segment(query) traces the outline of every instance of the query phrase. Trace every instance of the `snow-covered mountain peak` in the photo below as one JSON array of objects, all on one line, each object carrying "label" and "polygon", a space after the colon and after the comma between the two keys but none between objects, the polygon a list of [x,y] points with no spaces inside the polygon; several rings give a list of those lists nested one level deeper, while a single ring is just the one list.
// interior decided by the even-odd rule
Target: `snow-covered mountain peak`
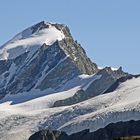
[{"label": "snow-covered mountain peak", "polygon": [[66,82],[79,75],[84,74],[95,74],[98,70],[96,64],[92,63],[81,46],[75,41],[71,35],[70,31],[66,25],[54,23],[50,23],[43,21],[28,28],[18,34],[11,40],[1,47],[0,52],[0,76],[1,80],[0,85],[0,99],[4,97],[5,95],[10,94],[17,94],[26,91],[28,92],[34,89],[39,89],[42,91],[50,88],[54,90],[60,89]]},{"label": "snow-covered mountain peak", "polygon": [[29,27],[24,30],[16,35],[9,41],[6,43],[8,44],[18,40],[24,39],[35,35],[37,34],[42,30],[48,29],[52,27],[52,26],[55,27],[54,25],[50,23],[45,21],[42,21]]},{"label": "snow-covered mountain peak", "polygon": [[18,34],[4,45],[2,47],[0,50],[0,60],[2,60],[13,59],[26,52],[31,52],[33,54],[36,50],[37,52],[38,48],[44,44],[49,45],[51,45],[58,40],[59,41],[65,38],[65,35],[64,35],[62,30],[58,30],[55,26],[55,25],[44,21],[30,27],[26,29],[20,33]]}]

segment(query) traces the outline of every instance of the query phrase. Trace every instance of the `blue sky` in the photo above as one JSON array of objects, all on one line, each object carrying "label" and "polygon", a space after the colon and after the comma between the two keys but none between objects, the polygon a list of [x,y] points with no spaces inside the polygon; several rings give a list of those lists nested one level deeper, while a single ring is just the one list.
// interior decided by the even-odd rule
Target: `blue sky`
[{"label": "blue sky", "polygon": [[109,66],[116,67],[123,66],[124,70],[133,73],[140,73],[140,18],[140,0],[77,0],[22,0],[0,0],[0,45],[4,44],[7,41],[16,34],[31,25],[44,20],[55,22],[64,23],[69,26],[74,37],[84,48],[86,50],[89,57],[100,66]]}]

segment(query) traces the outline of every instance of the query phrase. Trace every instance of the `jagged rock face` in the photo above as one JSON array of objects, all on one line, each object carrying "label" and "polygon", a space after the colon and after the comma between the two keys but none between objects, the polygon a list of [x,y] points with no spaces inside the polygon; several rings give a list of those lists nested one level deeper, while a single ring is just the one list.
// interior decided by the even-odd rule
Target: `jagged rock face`
[{"label": "jagged rock face", "polygon": [[107,67],[101,70],[96,74],[101,75],[103,76],[98,80],[92,83],[91,84],[87,89],[86,91],[89,96],[89,97],[93,97],[98,95],[100,94],[104,94],[106,90],[108,90],[113,83],[117,81],[115,80],[122,78],[120,77],[125,77],[129,75],[128,73],[123,72],[121,68],[115,71],[111,70],[111,68],[109,67]]},{"label": "jagged rock face", "polygon": [[78,41],[74,41],[72,36],[68,27],[61,24],[53,24],[57,29],[62,30],[65,35],[65,38],[63,40],[59,41],[59,45],[66,53],[71,59],[75,65],[79,68],[80,72],[84,74],[90,74],[88,75],[96,73],[98,71],[97,64],[92,62],[91,61],[87,56],[85,51],[81,46],[81,45],[76,42]]},{"label": "jagged rock face", "polygon": [[[58,131],[51,131],[47,129],[47,130],[40,131],[32,135],[29,139],[30,140],[63,140],[121,140],[121,137],[129,137],[134,136],[138,138],[140,135],[140,121],[129,121],[127,122],[119,122],[115,124],[110,124],[104,128],[98,130],[94,132],[90,132],[89,130],[85,130],[71,135],[67,135],[66,133]],[[51,134],[51,138],[50,136]],[[134,137],[133,138],[134,140]]]},{"label": "jagged rock face", "polygon": [[28,139],[31,140],[54,140],[61,139],[65,139],[66,136],[67,138],[67,134],[65,132],[57,131],[52,131],[48,129],[47,129],[45,130],[44,130],[37,132]]},{"label": "jagged rock face", "polygon": [[[34,45],[29,47],[35,50],[32,52],[27,50],[23,53],[14,58],[12,57],[8,59],[11,55],[12,50],[10,49],[5,53],[4,48],[8,46],[2,46],[1,54],[0,67],[0,75],[1,79],[0,86],[0,97],[2,97],[9,93],[10,94],[16,94],[20,92],[27,92],[35,88],[39,88],[37,89],[44,90],[50,88],[55,89],[59,89],[59,87],[74,77],[80,74],[95,74],[98,70],[97,65],[91,62],[83,49],[78,43],[74,41],[68,28],[68,27],[62,24],[46,24],[45,22],[41,22],[24,31],[23,31],[22,35],[18,35],[11,41],[15,42],[18,40],[22,41],[23,40],[28,41],[29,37],[33,34],[37,35],[44,30],[55,27],[55,30],[59,30],[63,33],[65,37],[61,40],[57,40],[52,44],[48,46],[45,42],[42,46]],[[21,46],[17,46],[18,49],[16,50],[16,45],[12,52],[21,50]],[[1,60],[4,58],[6,60]]]},{"label": "jagged rock face", "polygon": [[124,82],[119,78],[123,78],[125,79],[124,81],[134,76],[129,76],[129,74],[124,72],[123,72],[121,68],[115,71],[111,70],[111,68],[109,67],[107,67],[103,69],[98,72],[97,75],[101,75],[101,78],[98,79],[92,82],[86,90],[81,89],[73,96],[69,98],[62,100],[57,101],[54,103],[54,107],[70,105],[75,104],[88,99],[96,96],[102,94],[110,92],[114,90],[119,86],[119,82]]}]

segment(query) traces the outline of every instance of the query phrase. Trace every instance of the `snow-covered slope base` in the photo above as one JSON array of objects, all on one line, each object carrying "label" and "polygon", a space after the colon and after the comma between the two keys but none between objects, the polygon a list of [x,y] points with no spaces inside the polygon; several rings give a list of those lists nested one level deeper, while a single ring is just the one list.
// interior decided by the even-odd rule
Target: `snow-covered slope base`
[{"label": "snow-covered slope base", "polygon": [[90,84],[92,82],[101,77],[100,75],[81,75],[77,77],[76,77],[65,84],[60,90],[60,92],[57,92],[51,89],[41,91],[38,89],[34,89],[29,92],[26,93],[26,92],[14,95],[10,95],[10,94],[6,95],[0,102],[0,139],[3,140],[13,140],[17,139],[22,140],[27,140],[30,135],[38,130],[40,125],[40,122],[44,122],[50,116],[56,113],[63,111],[65,109],[61,108],[58,112],[58,108],[49,108],[52,107],[55,101],[60,100],[71,97],[72,96],[80,89],[86,89]]},{"label": "snow-covered slope base", "polygon": [[[92,132],[107,125],[112,122],[126,121],[131,120],[140,120],[140,78],[134,78],[123,83],[119,86],[117,90],[111,93],[106,94],[98,96],[77,104],[70,106],[61,107],[57,108],[50,108],[50,103],[53,104],[54,100],[59,100],[68,96],[72,95],[79,89],[79,85],[74,85],[72,89],[67,90],[63,92],[48,95],[38,98],[22,103],[11,105],[8,101],[0,104],[0,140],[27,140],[31,134],[37,131],[46,127],[52,129],[59,129],[65,131],[69,134],[83,130],[89,128]],[[87,77],[85,81],[84,79],[82,85],[86,85],[81,88],[87,87],[85,86],[91,82]],[[93,75],[92,80],[96,79]],[[69,87],[68,85],[65,87]]]}]

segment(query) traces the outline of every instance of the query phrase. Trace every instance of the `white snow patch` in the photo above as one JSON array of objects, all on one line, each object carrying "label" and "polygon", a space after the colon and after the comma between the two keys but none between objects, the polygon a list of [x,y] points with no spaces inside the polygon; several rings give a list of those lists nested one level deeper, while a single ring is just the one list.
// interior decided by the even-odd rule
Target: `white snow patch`
[{"label": "white snow patch", "polygon": [[63,91],[70,89],[74,87],[78,86],[84,90],[86,90],[90,85],[90,84],[96,80],[100,79],[101,77],[101,75],[95,75],[97,74],[89,75],[83,74],[81,75],[80,75],[69,81],[64,85],[62,87],[60,90]]},{"label": "white snow patch", "polygon": [[104,69],[104,67],[100,66],[98,66],[99,71],[100,70]]},{"label": "white snow patch", "polygon": [[117,68],[111,67],[112,71],[117,71],[119,69]]},{"label": "white snow patch", "polygon": [[57,30],[54,26],[50,26],[50,27],[39,31],[34,33],[35,34],[31,34],[30,28],[24,31],[16,36],[2,47],[0,50],[0,60],[2,60],[13,59],[22,54],[26,52],[29,52],[33,54],[37,49],[45,43],[47,45],[51,45],[57,40],[59,41],[65,38],[64,33],[63,35],[62,31]]},{"label": "white snow patch", "polygon": [[[117,71],[119,68],[110,67],[112,71]],[[105,68],[106,67],[100,66],[98,66],[98,69],[101,70]]]}]

